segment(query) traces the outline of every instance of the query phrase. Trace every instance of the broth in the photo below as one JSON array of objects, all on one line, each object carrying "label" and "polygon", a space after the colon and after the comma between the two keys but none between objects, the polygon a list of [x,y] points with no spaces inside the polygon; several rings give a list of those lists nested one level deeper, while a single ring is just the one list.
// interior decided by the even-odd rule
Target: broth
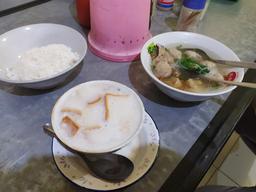
[{"label": "broth", "polygon": [[[214,90],[225,87],[226,85],[205,79],[200,77],[204,75],[207,77],[213,77],[224,81],[224,75],[222,70],[204,54],[198,52],[191,49],[167,48],[157,45],[158,47],[157,54],[152,56],[152,70],[155,76],[160,80],[166,84],[179,89],[192,92],[206,92]],[[196,63],[206,70],[206,71],[203,75],[199,75],[193,72],[184,69],[178,64],[183,58],[187,58],[191,61]]]}]

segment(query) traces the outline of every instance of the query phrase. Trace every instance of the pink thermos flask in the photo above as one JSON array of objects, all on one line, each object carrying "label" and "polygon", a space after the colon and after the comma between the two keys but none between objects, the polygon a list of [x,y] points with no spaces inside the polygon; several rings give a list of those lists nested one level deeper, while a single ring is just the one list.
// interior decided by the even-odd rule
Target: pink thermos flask
[{"label": "pink thermos flask", "polygon": [[151,0],[90,0],[91,28],[88,38],[90,50],[96,55],[108,60],[115,61],[123,62],[127,61],[131,61],[137,58],[140,52],[143,45],[151,36],[149,30],[150,12],[151,4]]}]

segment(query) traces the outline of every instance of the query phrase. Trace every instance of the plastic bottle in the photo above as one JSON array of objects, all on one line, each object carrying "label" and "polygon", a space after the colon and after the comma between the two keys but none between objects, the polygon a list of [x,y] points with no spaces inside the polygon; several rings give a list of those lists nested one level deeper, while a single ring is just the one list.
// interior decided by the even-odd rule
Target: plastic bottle
[{"label": "plastic bottle", "polygon": [[174,4],[174,1],[176,0],[157,0],[157,8],[160,10],[167,11],[172,9]]},{"label": "plastic bottle", "polygon": [[206,1],[208,0],[184,0],[183,3],[177,25],[176,30],[183,31],[192,31],[192,32],[196,31],[197,27],[201,17],[201,15],[205,7]]},{"label": "plastic bottle", "polygon": [[90,9],[89,0],[76,0],[76,3],[77,15],[79,23],[89,29],[90,27]]}]

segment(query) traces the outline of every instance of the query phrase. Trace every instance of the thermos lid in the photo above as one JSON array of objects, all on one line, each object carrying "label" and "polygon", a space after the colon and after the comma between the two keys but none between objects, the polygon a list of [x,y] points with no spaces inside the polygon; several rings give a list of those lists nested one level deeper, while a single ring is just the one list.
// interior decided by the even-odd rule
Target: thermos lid
[{"label": "thermos lid", "polygon": [[187,7],[187,8],[199,10],[204,9],[205,5],[207,0],[183,0],[183,6]]}]

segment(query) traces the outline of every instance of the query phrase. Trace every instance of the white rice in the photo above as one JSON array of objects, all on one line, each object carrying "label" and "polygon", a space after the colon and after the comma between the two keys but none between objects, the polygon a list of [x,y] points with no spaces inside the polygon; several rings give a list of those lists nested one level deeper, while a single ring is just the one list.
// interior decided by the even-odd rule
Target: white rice
[{"label": "white rice", "polygon": [[79,54],[72,52],[71,48],[65,45],[61,44],[49,44],[49,45],[37,48],[30,49],[21,55],[19,62],[15,67],[6,68],[5,73],[6,77],[12,80],[34,80],[46,78],[62,72],[66,69],[74,65],[79,59]]}]

